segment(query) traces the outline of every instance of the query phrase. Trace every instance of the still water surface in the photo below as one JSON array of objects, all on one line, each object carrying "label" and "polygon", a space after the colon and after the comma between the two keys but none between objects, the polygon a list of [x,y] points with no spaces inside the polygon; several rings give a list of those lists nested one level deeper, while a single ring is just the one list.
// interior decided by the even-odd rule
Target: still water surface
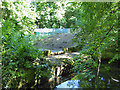
[{"label": "still water surface", "polygon": [[[119,64],[109,64],[111,65],[107,64],[102,64],[100,70],[100,74],[98,79],[97,80],[96,82],[94,79],[94,83],[92,79],[83,79],[81,80],[77,83],[76,84],[80,83],[79,84],[79,88],[112,88],[113,90],[115,89],[119,90],[120,88],[120,68]],[[53,80],[53,81],[49,83],[46,83],[43,85],[38,86],[41,88],[49,88],[57,90],[57,89],[56,87],[63,88],[67,87],[68,83],[65,83],[70,80],[72,80],[70,79],[74,76],[70,77],[72,76],[65,77],[59,76],[58,77]],[[70,86],[73,87],[75,86]],[[64,84],[62,85],[60,84]],[[61,87],[59,86],[61,85]]]}]

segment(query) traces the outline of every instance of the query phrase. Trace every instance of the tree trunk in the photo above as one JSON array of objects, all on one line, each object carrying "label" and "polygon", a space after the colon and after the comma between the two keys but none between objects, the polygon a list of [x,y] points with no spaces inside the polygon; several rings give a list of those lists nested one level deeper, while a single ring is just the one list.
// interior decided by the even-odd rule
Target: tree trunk
[{"label": "tree trunk", "polygon": [[99,75],[100,66],[101,62],[101,53],[99,48],[99,55],[98,60],[99,58],[99,63],[98,67],[97,76]]}]

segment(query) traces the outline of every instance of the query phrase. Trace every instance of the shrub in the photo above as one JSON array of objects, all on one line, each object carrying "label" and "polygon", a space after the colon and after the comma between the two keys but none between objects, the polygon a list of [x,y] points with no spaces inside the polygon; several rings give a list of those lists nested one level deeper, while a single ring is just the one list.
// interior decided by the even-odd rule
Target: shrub
[{"label": "shrub", "polygon": [[[30,40],[30,36],[25,36],[24,34],[21,38],[21,34],[20,32],[16,32],[11,38],[9,42],[9,48],[7,50],[3,50],[2,55],[3,58],[2,59],[3,66],[2,67],[3,72],[2,74],[3,80],[2,78],[3,87],[5,88],[9,87],[10,88],[16,88],[20,87],[20,84],[24,85],[24,84],[33,82],[33,85],[37,76],[38,78],[38,73],[39,75],[39,76],[48,77],[50,76],[46,76],[46,73],[50,72],[50,67],[48,70],[48,64],[46,64],[46,60],[45,59],[41,61],[40,56],[41,58],[42,54],[41,51],[37,50],[33,45]],[[41,70],[44,68],[46,67],[46,69],[45,70]],[[37,62],[36,64],[36,60],[38,60]]]}]

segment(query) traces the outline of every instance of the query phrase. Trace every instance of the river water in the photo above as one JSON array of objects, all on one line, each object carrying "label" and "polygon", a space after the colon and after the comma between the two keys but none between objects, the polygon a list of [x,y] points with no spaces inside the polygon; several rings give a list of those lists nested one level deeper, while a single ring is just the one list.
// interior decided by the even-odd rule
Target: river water
[{"label": "river water", "polygon": [[79,82],[79,86],[83,88],[109,88],[116,89],[114,88],[119,89],[120,89],[120,68],[118,63],[115,63],[111,64],[101,64],[99,76],[96,78],[92,79],[88,78],[90,79],[83,79]]},{"label": "river water", "polygon": [[[100,73],[98,79],[93,81],[93,79],[84,79],[80,80],[79,85],[79,87],[84,89],[85,88],[111,88],[113,90],[119,90],[120,88],[120,67],[118,63],[115,63],[111,64],[101,64]],[[66,75],[65,77],[63,76],[64,77],[60,76],[56,77],[53,81],[49,83],[50,82],[48,82],[44,84],[39,86],[39,88],[50,88],[52,90],[54,89],[57,90],[56,86],[57,86],[65,82],[66,81],[67,81],[71,80],[74,76],[72,74],[70,75]],[[62,86],[58,88],[63,88],[67,86]],[[75,78],[78,80],[79,80],[79,78]]]}]

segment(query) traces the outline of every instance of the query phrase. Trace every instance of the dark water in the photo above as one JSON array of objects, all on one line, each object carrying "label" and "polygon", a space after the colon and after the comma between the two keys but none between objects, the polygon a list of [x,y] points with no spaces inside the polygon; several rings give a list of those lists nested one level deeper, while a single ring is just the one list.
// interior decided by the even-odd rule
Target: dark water
[{"label": "dark water", "polygon": [[[79,85],[81,87],[84,89],[85,88],[109,88],[113,90],[120,90],[120,68],[119,63],[114,63],[116,64],[112,63],[114,64],[101,64],[99,76],[97,79],[89,79],[91,78],[87,79],[84,79],[80,80]],[[39,85],[39,88],[49,88],[53,89],[58,85],[68,80],[70,80],[73,76],[62,77],[60,76],[56,78],[51,82],[50,83],[46,82],[45,84],[41,85]],[[60,87],[63,88],[65,87]]]},{"label": "dark water", "polygon": [[51,81],[52,82],[47,82],[43,84],[38,86],[38,88],[50,88],[52,90],[55,88],[56,88],[56,86],[66,81],[71,79],[71,77],[64,77],[58,76]]},{"label": "dark water", "polygon": [[88,78],[90,79],[85,79],[81,80],[81,82],[79,84],[80,87],[85,88],[109,88],[116,89],[114,88],[119,89],[120,89],[120,69],[118,64],[110,64],[112,65],[106,64],[102,64],[100,68],[100,71],[99,76],[94,78],[95,79],[92,79]]},{"label": "dark water", "polygon": [[98,85],[101,89],[102,87],[105,88],[120,88],[120,68],[119,63],[114,63],[112,64],[108,65],[110,64],[105,64],[101,65],[100,76],[98,81],[99,81]]}]

